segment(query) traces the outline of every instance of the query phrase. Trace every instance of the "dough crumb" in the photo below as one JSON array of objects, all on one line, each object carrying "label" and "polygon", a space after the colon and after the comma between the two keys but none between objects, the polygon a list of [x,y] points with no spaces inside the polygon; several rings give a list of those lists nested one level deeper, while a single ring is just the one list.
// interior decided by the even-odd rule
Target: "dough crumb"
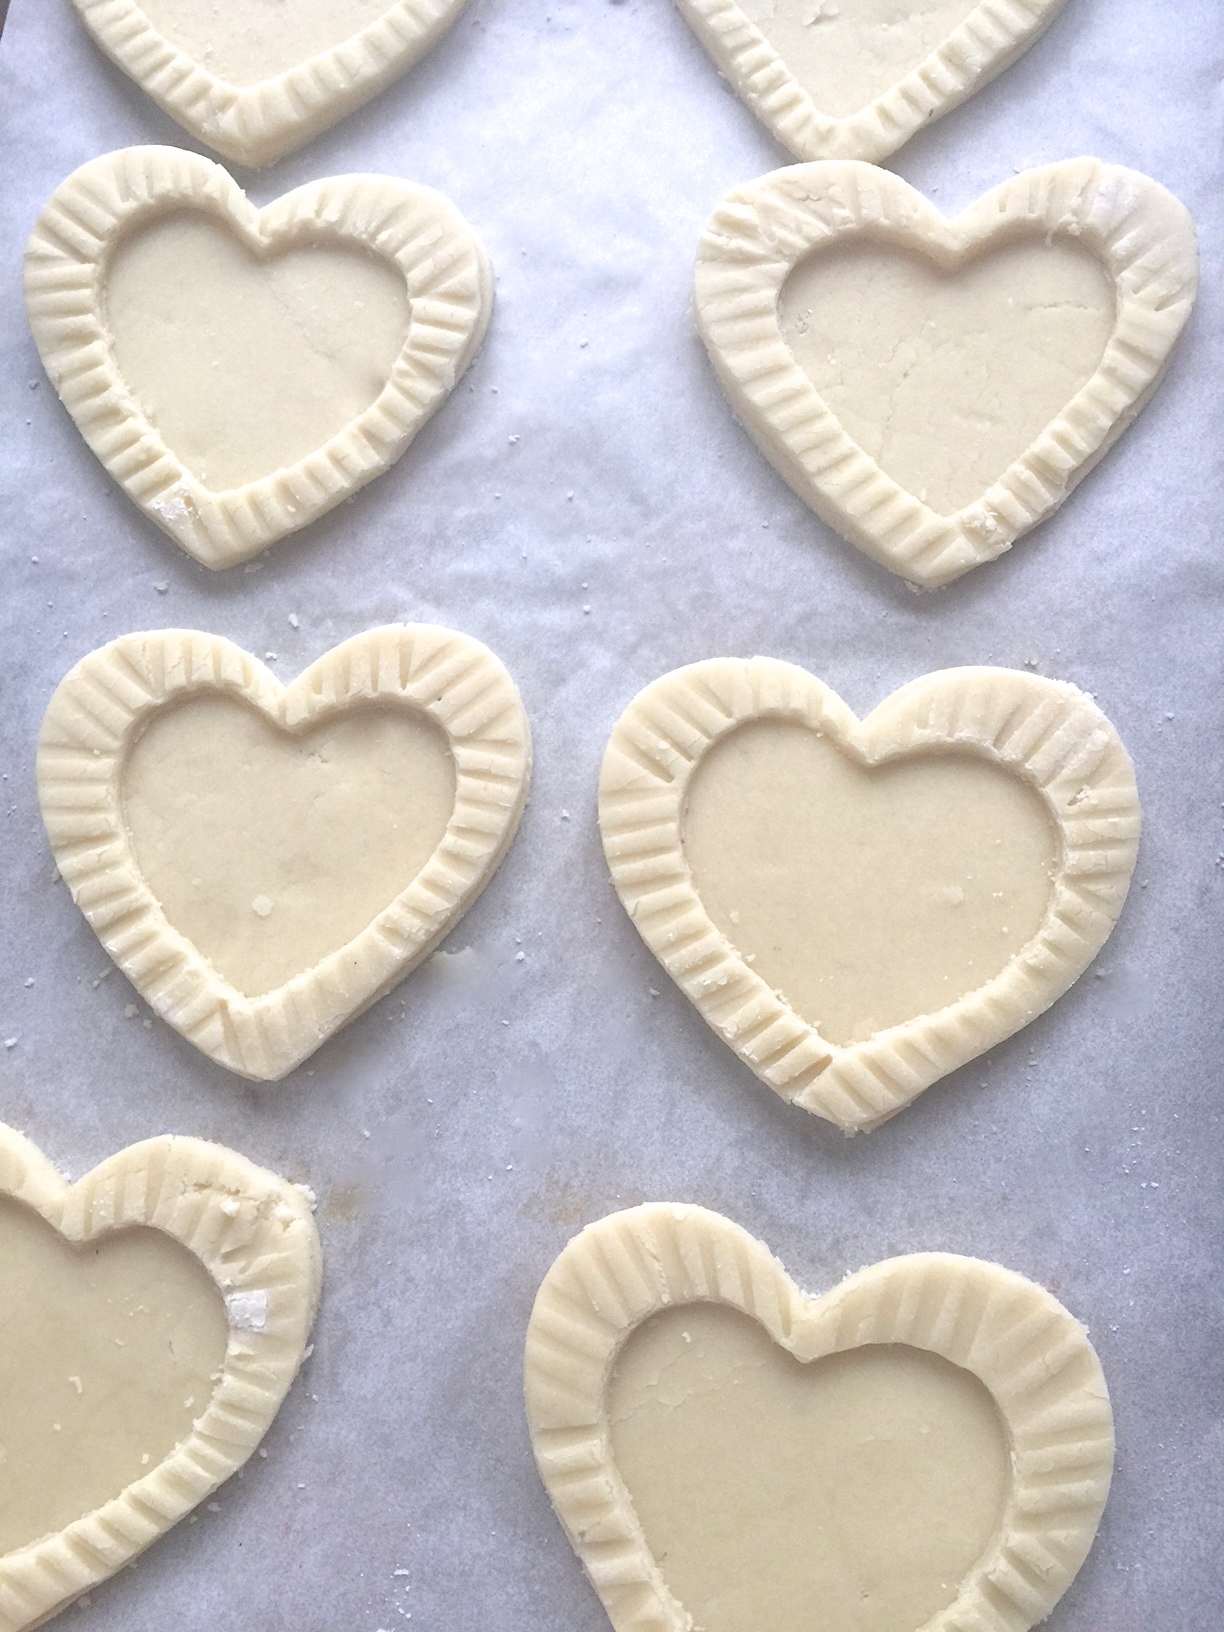
[{"label": "dough crumb", "polygon": [[265,919],[270,916],[274,908],[274,901],[266,895],[260,894],[253,898],[251,905],[252,910],[258,917]]},{"label": "dough crumb", "polygon": [[264,1289],[250,1291],[241,1291],[228,1294],[225,1300],[229,1325],[236,1330],[261,1332],[266,1328],[268,1309],[268,1294]]}]

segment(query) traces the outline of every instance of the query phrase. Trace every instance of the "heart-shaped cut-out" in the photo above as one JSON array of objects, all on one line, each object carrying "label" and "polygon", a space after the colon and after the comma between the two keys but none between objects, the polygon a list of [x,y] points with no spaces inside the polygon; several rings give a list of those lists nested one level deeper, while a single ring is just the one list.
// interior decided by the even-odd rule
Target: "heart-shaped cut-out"
[{"label": "heart-shaped cut-out", "polygon": [[250,0],[238,7],[200,6],[196,0],[72,0],[95,43],[185,130],[227,157],[249,165],[269,164],[321,133],[390,84],[430,50],[458,16],[467,0],[320,0],[290,6]]},{"label": "heart-shaped cut-out", "polygon": [[283,1076],[411,970],[455,924],[489,881],[518,827],[530,769],[529,730],[516,688],[503,666],[483,644],[449,630],[423,625],[377,628],[337,646],[287,686],[241,649],[211,634],[174,630],[124,636],[84,658],[59,685],[44,719],[38,758],[39,797],[56,862],[73,896],[110,955],[158,1013],[207,1055],[243,1075],[267,1081]]},{"label": "heart-shaped cut-out", "polygon": [[[730,1632],[765,1623],[784,1632],[821,1622],[841,1632],[1023,1632],[1045,1618],[1072,1581],[1092,1543],[1109,1490],[1113,1456],[1112,1418],[1104,1376],[1084,1330],[1050,1294],[1014,1272],[971,1258],[935,1253],[894,1258],[860,1272],[820,1298],[803,1295],[765,1247],[729,1220],[698,1207],[651,1204],[603,1218],[568,1244],[541,1284],[528,1329],[524,1364],[527,1413],[537,1464],[556,1511],[617,1632]],[[734,1329],[732,1311],[759,1323],[763,1336],[802,1367],[812,1366],[817,1421],[804,1421],[803,1380],[776,1369],[760,1338]],[[834,1485],[822,1488],[812,1480],[823,1464]],[[821,1389],[836,1396],[820,1411]]]},{"label": "heart-shaped cut-out", "polygon": [[950,220],[901,179],[867,164],[833,161],[788,167],[737,189],[723,200],[703,235],[696,270],[697,323],[727,398],[767,458],[820,518],[887,568],[924,587],[938,586],[997,556],[1057,508],[1136,416],[1158,384],[1193,304],[1197,277],[1194,228],[1184,207],[1154,181],[1131,171],[1083,158],[1019,174]]},{"label": "heart-shaped cut-out", "polygon": [[921,6],[886,0],[676,0],[681,11],[735,91],[772,134],[798,158],[878,160],[898,150],[914,133],[960,104],[1012,63],[1052,22],[1066,0],[929,0]]},{"label": "heart-shaped cut-out", "polygon": [[1132,765],[1115,731],[1094,703],[1072,686],[1020,671],[968,667],[930,674],[902,688],[861,722],[828,687],[795,665],[757,657],[704,661],[663,676],[638,695],[618,721],[605,754],[600,782],[600,827],[616,890],[640,935],[713,1029],[780,1096],[851,1131],[870,1129],[897,1112],[940,1077],[987,1050],[1043,1012],[1079,977],[1108,937],[1124,903],[1136,855],[1140,815]]},{"label": "heart-shaped cut-out", "polygon": [[492,304],[491,271],[481,243],[456,209],[439,193],[392,178],[356,175],[311,182],[258,211],[220,166],[182,150],[152,147],[124,149],[86,164],[61,184],[43,209],[26,250],[25,281],[30,325],[47,373],[90,448],[133,501],[190,555],[212,569],[234,565],[315,520],[392,466],[452,390],[483,339]]},{"label": "heart-shaped cut-out", "polygon": [[23,1137],[0,1124],[0,1212],[4,1217],[0,1280],[15,1299],[0,1333],[0,1443],[4,1450],[4,1490],[0,1502],[0,1632],[30,1629],[124,1567],[246,1462],[270,1425],[303,1359],[319,1296],[320,1258],[317,1231],[302,1191],[229,1151],[195,1139],[162,1137],[131,1147],[69,1185]]}]

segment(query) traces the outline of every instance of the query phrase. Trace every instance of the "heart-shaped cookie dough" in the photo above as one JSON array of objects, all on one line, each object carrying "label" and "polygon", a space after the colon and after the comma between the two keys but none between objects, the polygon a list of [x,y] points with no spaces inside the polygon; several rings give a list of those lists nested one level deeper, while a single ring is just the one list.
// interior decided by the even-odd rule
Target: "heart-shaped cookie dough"
[{"label": "heart-shaped cookie dough", "polygon": [[1105,942],[1123,906],[1135,860],[1141,818],[1132,765],[1115,729],[1076,687],[1020,671],[968,667],[930,674],[902,687],[861,722],[829,688],[796,665],[756,658],[707,660],[670,673],[641,691],[618,721],[604,756],[598,818],[615,888],[642,938],[713,1029],[781,1097],[850,1131],[869,1129],[895,1114],[940,1077],[984,1052],[1040,1014],[1078,978]]},{"label": "heart-shaped cookie dough", "polygon": [[129,1147],[71,1185],[22,1136],[0,1124],[0,1277],[6,1317],[0,1324],[0,1432],[4,1477],[0,1493],[0,1632],[21,1632],[42,1622],[124,1567],[246,1462],[270,1425],[303,1359],[319,1296],[320,1254],[316,1228],[302,1191],[229,1151],[196,1139],[162,1137]]},{"label": "heart-shaped cookie dough", "polygon": [[190,555],[210,568],[230,567],[315,520],[390,467],[453,389],[484,336],[492,304],[491,270],[481,243],[455,208],[436,191],[384,176],[331,177],[299,188],[259,211],[220,166],[183,150],[149,147],[124,149],[86,164],[61,184],[43,209],[26,250],[25,283],[30,326],[48,375],[89,446],[133,501]]},{"label": "heart-shaped cookie dough", "polygon": [[447,934],[488,883],[518,827],[530,769],[530,734],[517,690],[503,666],[483,644],[450,630],[423,625],[381,627],[342,643],[286,686],[250,655],[213,634],[173,630],[127,635],[88,655],[60,683],[45,716],[38,750],[38,785],[44,820],[61,875],[103,945],[150,1005],[204,1053],[234,1071],[261,1081],[279,1079],[405,976]]},{"label": "heart-shaped cookie dough", "polygon": [[96,44],[184,129],[223,155],[246,165],[266,165],[301,146],[378,93],[420,59],[455,21],[467,0],[313,0],[288,6],[275,0],[242,0],[242,5],[200,5],[198,0],[72,0]]},{"label": "heart-shaped cookie dough", "polygon": [[1003,552],[1059,505],[1136,416],[1158,383],[1193,304],[1197,275],[1194,227],[1184,207],[1156,183],[1132,171],[1084,158],[1020,173],[950,220],[900,178],[867,164],[834,161],[789,167],[738,188],[721,202],[701,241],[695,275],[698,326],[730,405],[770,462],[820,518],[883,565],[919,586],[940,586]]},{"label": "heart-shaped cookie dough", "polygon": [[764,1246],[724,1217],[697,1207],[652,1204],[605,1217],[569,1243],[542,1282],[528,1327],[525,1361],[526,1406],[536,1460],[553,1505],[617,1632],[801,1631],[814,1625],[860,1632],[1024,1632],[1048,1616],[1089,1551],[1108,1494],[1113,1460],[1112,1419],[1105,1379],[1082,1326],[1043,1288],[995,1264],[939,1252],[895,1258],[861,1271],[821,1298],[804,1296]]},{"label": "heart-shaped cookie dough", "polygon": [[898,150],[914,133],[963,102],[1015,60],[1054,19],[1066,0],[936,0],[898,5],[895,0],[676,0],[681,11],[739,97],[781,143],[799,158],[878,160]]}]

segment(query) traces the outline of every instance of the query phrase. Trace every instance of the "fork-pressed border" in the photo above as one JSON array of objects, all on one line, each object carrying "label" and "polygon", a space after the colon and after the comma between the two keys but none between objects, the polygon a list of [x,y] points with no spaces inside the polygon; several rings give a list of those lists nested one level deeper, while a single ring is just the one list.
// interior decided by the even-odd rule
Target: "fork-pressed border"
[{"label": "fork-pressed border", "polygon": [[1054,20],[1067,0],[981,0],[935,50],[862,107],[843,117],[824,113],[769,39],[734,0],[677,0],[679,9],[736,92],[776,139],[801,160],[846,159],[877,161],[896,151],[917,131],[955,108],[1017,59]]},{"label": "fork-pressed border", "polygon": [[389,0],[385,13],[343,41],[269,78],[243,85],[222,78],[157,30],[137,0],[72,0],[81,20],[99,48],[183,128],[229,159],[252,166],[271,164],[330,127],[390,84],[427,53],[457,19],[468,0]]},{"label": "fork-pressed border", "polygon": [[[948,219],[901,178],[868,164],[840,160],[791,166],[736,188],[722,200],[701,237],[696,266],[697,325],[729,403],[771,463],[821,519],[881,564],[924,588],[942,585],[1000,554],[1056,508],[1131,423],[1158,384],[1194,302],[1197,276],[1195,233],[1189,213],[1164,187],[1135,171],[1078,158],[1021,173],[979,199],[958,217]],[[922,254],[949,272],[995,245],[1035,238],[1070,240],[1099,258],[1116,291],[1115,327],[1095,372],[1020,457],[975,501],[951,515],[938,512],[897,483],[845,430],[787,344],[781,328],[780,299],[787,277],[804,256],[858,239]]]},{"label": "fork-pressed border", "polygon": [[1012,1479],[997,1540],[964,1580],[954,1601],[914,1632],[1022,1632],[1044,1619],[1072,1581],[1092,1544],[1108,1494],[1115,1446],[1107,1384],[1085,1330],[1051,1294],[1017,1273],[978,1259],[934,1252],[893,1258],[856,1273],[821,1297],[804,1295],[765,1246],[727,1218],[699,1207],[654,1203],[619,1212],[589,1226],[558,1256],[539,1289],[527,1331],[524,1368],[526,1408],[537,1467],[562,1524],[617,1632],[688,1632],[692,1619],[667,1588],[614,1461],[608,1417],[608,1392],[617,1355],[634,1330],[658,1311],[695,1302],[721,1303],[758,1321],[775,1343],[806,1363],[868,1344],[904,1344],[937,1355],[977,1377],[995,1400],[1010,1443]]},{"label": "fork-pressed border", "polygon": [[[829,687],[795,664],[759,657],[706,660],[669,673],[639,692],[617,722],[604,755],[599,786],[599,824],[614,886],[638,933],[714,1031],[781,1097],[852,1132],[870,1129],[900,1111],[936,1080],[989,1049],[1044,1011],[1079,977],[1107,939],[1123,907],[1136,857],[1141,814],[1132,764],[1114,728],[1092,701],[1071,684],[1007,668],[968,667],[934,672],[905,685],[861,722]],[[762,719],[793,721],[823,733],[859,762],[871,767],[915,752],[971,751],[1021,776],[1044,800],[1060,842],[1048,906],[1040,929],[994,979],[944,1008],[882,1030],[864,1042],[843,1046],[826,1040],[759,976],[709,917],[697,891],[683,848],[684,809],[693,776],[709,748],[740,725]]]},{"label": "fork-pressed border", "polygon": [[[44,206],[25,251],[25,292],[30,326],[48,376],[91,450],[139,508],[196,560],[215,570],[244,561],[277,540],[311,523],[391,466],[453,389],[483,339],[492,305],[491,271],[482,243],[452,204],[433,189],[382,176],[331,177],[307,184],[258,210],[221,166],[196,154],[167,147],[133,147],[90,161],[64,180]],[[148,419],[119,372],[104,314],[106,273],[110,256],[123,236],[160,214],[181,209],[201,212],[228,228],[256,256],[313,244],[361,246],[389,260],[404,277],[409,303],[409,328],[386,383],[370,406],[304,459],[232,489],[211,490],[183,465]]]},{"label": "fork-pressed border", "polygon": [[62,1529],[0,1557],[0,1632],[24,1632],[119,1571],[243,1465],[266,1433],[304,1357],[319,1297],[321,1270],[319,1240],[308,1202],[301,1190],[228,1150],[202,1140],[167,1136],[137,1144],[111,1157],[74,1184],[67,1183],[38,1150],[14,1130],[0,1123],[0,1194],[28,1206],[73,1244],[82,1245],[129,1227],[150,1227],[175,1239],[201,1263],[224,1297],[248,1293],[261,1309],[261,1323],[231,1320],[225,1356],[213,1394],[189,1434],[166,1458],[109,1501]]},{"label": "fork-pressed border", "polygon": [[[217,1063],[255,1080],[278,1080],[407,974],[450,931],[488,883],[518,827],[530,771],[530,732],[516,686],[491,650],[466,635],[432,625],[393,625],[374,629],[337,645],[287,686],[247,652],[220,637],[195,631],[167,630],[126,635],[89,654],[60,682],[45,715],[37,751],[38,790],[45,825],[60,874],[107,952],[160,1016]],[[170,703],[213,692],[251,703],[282,729],[299,733],[356,705],[372,703],[408,708],[432,720],[443,731],[455,767],[455,801],[445,832],[421,871],[357,936],[306,971],[266,994],[250,998],[231,986],[167,919],[139,869],[122,816],[121,781],[127,753],[153,714]]]}]

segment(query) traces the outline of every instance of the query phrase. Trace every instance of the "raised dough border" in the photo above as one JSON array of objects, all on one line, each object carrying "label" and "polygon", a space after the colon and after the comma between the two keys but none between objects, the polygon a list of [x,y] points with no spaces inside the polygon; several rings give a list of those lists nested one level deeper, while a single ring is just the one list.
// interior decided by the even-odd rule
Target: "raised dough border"
[{"label": "raised dough border", "polygon": [[[452,204],[435,190],[383,176],[336,176],[305,184],[258,210],[221,166],[196,154],[167,147],[133,147],[89,161],[61,183],[43,208],[25,251],[25,292],[30,326],[48,376],[92,451],[136,505],[198,562],[215,570],[247,560],[277,540],[313,522],[391,466],[453,389],[484,337],[492,306],[492,274],[482,243]],[[103,314],[107,262],[121,236],[158,214],[176,209],[199,210],[225,225],[257,256],[305,243],[356,243],[391,261],[404,276],[410,305],[409,330],[385,386],[371,405],[307,457],[250,483],[218,492],[203,485],[165,444],[126,386],[117,366]]]},{"label": "raised dough border", "polygon": [[[1158,384],[1195,299],[1198,257],[1193,223],[1186,209],[1160,185],[1139,173],[1092,159],[1076,159],[1021,173],[986,194],[956,218],[947,218],[905,180],[866,163],[836,161],[790,166],[738,187],[721,201],[701,238],[696,267],[697,325],[730,405],[771,463],[822,520],[886,568],[925,588],[942,585],[1002,553],[1059,505],[1133,420]],[[936,511],[893,480],[845,431],[783,338],[778,305],[787,276],[808,252],[860,238],[924,254],[949,271],[992,245],[1033,237],[1068,238],[1096,254],[1116,286],[1116,326],[1095,372],[1025,452],[973,503],[950,515]]]},{"label": "raised dough border", "polygon": [[676,0],[681,12],[740,98],[781,144],[801,160],[834,159],[881,160],[901,147],[917,131],[947,113],[978,91],[1026,51],[1055,19],[1067,0],[982,0],[943,42],[896,82],[849,115],[835,116],[822,112],[805,86],[791,73],[784,58],[735,0]]},{"label": "raised dough border", "polygon": [[27,1205],[72,1243],[82,1244],[131,1225],[151,1227],[175,1239],[199,1261],[224,1295],[235,1292],[262,1294],[267,1306],[263,1325],[257,1329],[231,1323],[221,1375],[206,1410],[170,1455],[114,1498],[65,1528],[0,1557],[0,1632],[24,1632],[120,1570],[243,1466],[264,1436],[300,1367],[319,1299],[321,1268],[319,1240],[309,1204],[299,1189],[229,1150],[198,1139],[163,1136],[128,1147],[70,1185],[24,1136],[0,1123],[0,1193]]},{"label": "raised dough border", "polygon": [[699,1207],[655,1203],[616,1213],[589,1226],[562,1251],[542,1282],[529,1322],[525,1354],[526,1410],[538,1469],[562,1524],[617,1632],[689,1632],[690,1618],[667,1588],[613,1460],[606,1397],[618,1352],[637,1326],[660,1310],[694,1302],[722,1303],[757,1320],[776,1343],[807,1362],[866,1344],[906,1344],[938,1355],[975,1375],[994,1397],[1011,1441],[1013,1481],[998,1540],[949,1606],[928,1621],[920,1632],[1020,1632],[1042,1621],[1072,1581],[1090,1549],[1108,1495],[1115,1447],[1107,1384],[1085,1330],[1052,1295],[1017,1273],[974,1258],[932,1252],[895,1257],[858,1272],[819,1298],[804,1295],[765,1246],[727,1218]]},{"label": "raised dough border", "polygon": [[277,75],[241,86],[218,76],[159,32],[136,0],[72,0],[82,21],[98,47],[184,129],[232,161],[254,166],[270,164],[326,130],[389,85],[428,52],[457,19],[468,0],[389,0],[383,15],[336,46],[309,57]]},{"label": "raised dough border", "polygon": [[[673,671],[645,687],[620,716],[604,754],[599,789],[599,825],[615,889],[640,936],[710,1026],[779,1096],[852,1132],[870,1129],[900,1111],[936,1080],[1002,1041],[1046,1009],[1073,984],[1105,942],[1121,911],[1135,863],[1141,815],[1132,764],[1112,725],[1088,697],[1070,684],[1011,669],[968,667],[932,672],[898,689],[861,722],[828,686],[795,664],[758,657],[708,660]],[[943,1009],[884,1030],[864,1042],[844,1047],[828,1042],[757,974],[711,920],[698,896],[683,849],[683,814],[690,781],[708,748],[737,726],[762,717],[796,721],[833,738],[841,749],[868,765],[921,750],[974,751],[1020,775],[1042,796],[1059,835],[1061,855],[1042,929],[993,980]]]},{"label": "raised dough border", "polygon": [[[376,627],[336,646],[286,685],[248,653],[218,635],[173,629],[126,635],[87,655],[60,683],[47,709],[38,746],[38,790],[44,820],[60,875],[108,953],[156,1012],[205,1054],[233,1071],[258,1080],[278,1080],[406,975],[451,930],[489,882],[517,829],[526,795],[531,759],[529,726],[514,681],[492,651],[469,636],[429,624]],[[120,779],[126,753],[150,715],[167,704],[212,690],[253,704],[284,729],[301,732],[355,704],[402,705],[424,714],[443,730],[455,763],[455,804],[440,844],[415,878],[363,931],[314,967],[263,996],[247,997],[225,982],[193,945],[167,922],[132,853],[120,809]]]}]

